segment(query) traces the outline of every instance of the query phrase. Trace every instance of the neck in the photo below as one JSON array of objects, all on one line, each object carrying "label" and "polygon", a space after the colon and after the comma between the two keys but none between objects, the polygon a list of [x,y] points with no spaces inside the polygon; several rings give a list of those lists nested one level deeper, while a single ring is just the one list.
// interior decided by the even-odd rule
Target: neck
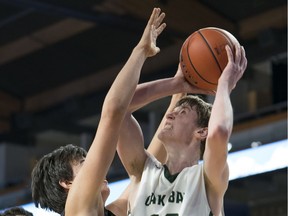
[{"label": "neck", "polygon": [[180,145],[171,145],[171,149],[166,147],[167,153],[167,157],[166,164],[169,170],[169,171],[172,175],[181,172],[184,168],[193,166],[194,165],[198,164],[199,158],[200,150],[198,145],[192,145],[185,148],[180,149]]}]

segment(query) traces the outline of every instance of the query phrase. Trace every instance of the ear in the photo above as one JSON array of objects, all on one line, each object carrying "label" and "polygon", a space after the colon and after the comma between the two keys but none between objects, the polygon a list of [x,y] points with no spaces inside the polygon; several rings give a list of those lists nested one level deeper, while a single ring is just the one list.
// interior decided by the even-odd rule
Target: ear
[{"label": "ear", "polygon": [[69,190],[70,189],[72,185],[72,181],[63,180],[59,180],[59,184],[65,189]]},{"label": "ear", "polygon": [[208,132],[208,127],[203,127],[205,128],[201,128],[197,131],[197,135],[198,134],[200,139],[202,140],[206,139]]}]

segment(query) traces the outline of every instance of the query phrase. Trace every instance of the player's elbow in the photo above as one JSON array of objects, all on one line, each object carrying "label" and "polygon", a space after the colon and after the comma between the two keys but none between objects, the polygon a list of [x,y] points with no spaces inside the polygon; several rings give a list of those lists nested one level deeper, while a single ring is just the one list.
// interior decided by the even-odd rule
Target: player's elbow
[{"label": "player's elbow", "polygon": [[216,127],[209,129],[209,131],[207,139],[210,139],[214,141],[214,142],[218,140],[220,142],[225,142],[225,143],[229,140],[231,133],[231,128],[224,125],[217,125]]},{"label": "player's elbow", "polygon": [[102,114],[101,114],[103,118],[111,118],[111,119],[124,116],[127,110],[128,105],[121,102],[115,99],[113,100],[109,100],[105,102],[102,108]]}]

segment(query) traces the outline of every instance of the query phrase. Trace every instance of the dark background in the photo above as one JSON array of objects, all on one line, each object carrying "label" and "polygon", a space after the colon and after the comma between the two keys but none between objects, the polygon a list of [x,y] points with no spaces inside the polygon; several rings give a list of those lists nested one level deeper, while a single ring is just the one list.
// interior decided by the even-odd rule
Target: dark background
[{"label": "dark background", "polygon": [[[225,29],[232,33],[245,48],[248,61],[247,71],[231,95],[235,116],[235,125],[231,141],[233,145],[232,151],[250,148],[253,141],[264,144],[287,138],[287,2],[283,0],[238,0],[234,1],[220,0],[158,0],[68,0],[0,0],[0,187],[0,209],[32,201],[29,187],[31,169],[38,158],[61,145],[73,143],[88,149],[97,127],[101,106],[105,95],[116,75],[127,59],[132,49],[141,37],[144,27],[153,7],[161,7],[166,14],[167,28],[157,41],[162,53],[145,63],[141,77],[141,82],[174,75],[177,67],[181,45],[188,36],[197,29],[212,26]],[[284,216],[287,212],[287,168],[272,172],[232,181],[226,195],[227,215]],[[148,143],[169,101],[168,97],[142,109],[136,113],[145,134],[146,143]],[[125,178],[126,174],[116,155],[108,175],[108,180],[113,181]],[[209,96],[207,100],[214,101]]]}]

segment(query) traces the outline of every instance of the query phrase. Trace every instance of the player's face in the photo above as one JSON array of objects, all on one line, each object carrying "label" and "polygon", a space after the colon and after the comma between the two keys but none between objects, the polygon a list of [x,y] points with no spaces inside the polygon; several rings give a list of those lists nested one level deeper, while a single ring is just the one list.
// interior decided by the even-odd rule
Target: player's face
[{"label": "player's face", "polygon": [[161,139],[169,139],[175,143],[191,144],[190,143],[193,137],[193,133],[198,127],[196,126],[197,118],[197,114],[195,110],[188,105],[184,104],[182,105],[177,107],[173,109],[173,111],[167,114],[166,117],[166,121],[162,130],[159,135],[160,140]]}]

